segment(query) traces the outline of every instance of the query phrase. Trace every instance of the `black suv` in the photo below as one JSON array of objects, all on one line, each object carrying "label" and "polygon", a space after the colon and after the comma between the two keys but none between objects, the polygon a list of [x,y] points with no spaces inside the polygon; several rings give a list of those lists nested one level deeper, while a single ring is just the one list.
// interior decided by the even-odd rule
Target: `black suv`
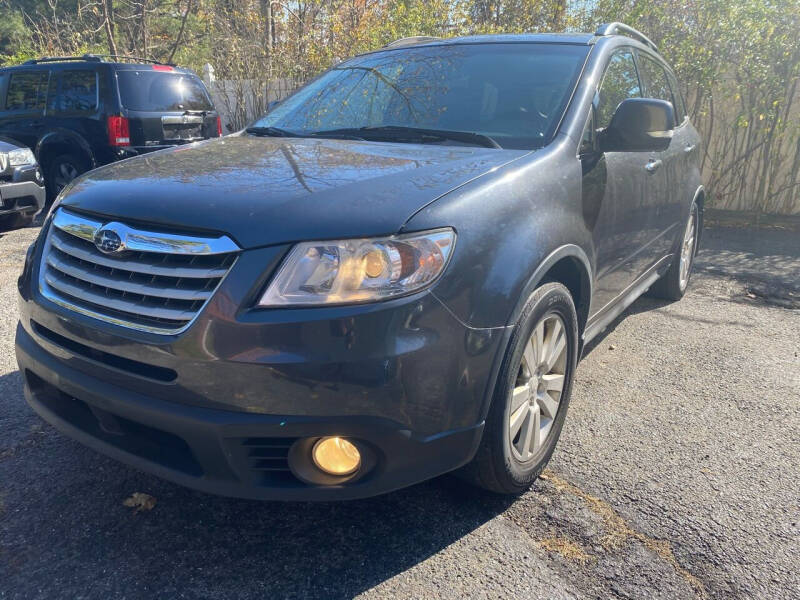
[{"label": "black suv", "polygon": [[51,199],[76,176],[95,167],[150,151],[221,135],[221,122],[203,82],[193,72],[170,65],[142,63],[106,62],[98,55],[87,55],[80,57],[60,57],[31,60],[19,66],[0,69],[0,135],[16,139],[33,149],[44,172],[48,194]]},{"label": "black suv", "polygon": [[240,134],[102,167],[78,179],[63,193],[30,251],[19,283],[21,315],[15,346],[29,404],[58,428],[103,453],[186,485],[221,494],[284,499],[342,499],[378,494],[453,470],[494,491],[517,494],[528,487],[549,460],[564,423],[575,369],[583,348],[644,291],[677,300],[686,291],[702,225],[704,193],[700,177],[698,135],[687,114],[673,75],[649,39],[621,24],[610,24],[591,34],[479,36],[444,40],[410,39],[336,65]]}]

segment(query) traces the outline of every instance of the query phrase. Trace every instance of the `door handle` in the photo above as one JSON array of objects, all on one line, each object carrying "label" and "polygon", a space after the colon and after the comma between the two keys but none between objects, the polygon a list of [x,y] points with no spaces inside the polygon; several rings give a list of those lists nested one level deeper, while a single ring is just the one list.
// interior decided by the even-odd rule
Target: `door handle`
[{"label": "door handle", "polygon": [[687,144],[684,149],[684,152],[688,154],[692,152],[696,147],[696,144]]},{"label": "door handle", "polygon": [[659,159],[655,160],[651,160],[645,165],[645,169],[650,173],[655,173],[659,168],[662,164],[662,161]]}]

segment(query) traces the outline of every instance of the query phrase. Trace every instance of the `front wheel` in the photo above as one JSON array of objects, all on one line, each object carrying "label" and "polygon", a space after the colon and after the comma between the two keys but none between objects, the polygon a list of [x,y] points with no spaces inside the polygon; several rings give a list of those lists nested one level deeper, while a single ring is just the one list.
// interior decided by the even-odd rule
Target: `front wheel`
[{"label": "front wheel", "polygon": [[530,298],[510,341],[505,360],[498,378],[483,438],[473,461],[462,470],[463,476],[479,486],[498,493],[517,494],[524,492],[534,482],[550,459],[560,434],[566,414],[577,360],[578,340],[577,314],[569,291],[561,283],[547,283],[538,288]]}]

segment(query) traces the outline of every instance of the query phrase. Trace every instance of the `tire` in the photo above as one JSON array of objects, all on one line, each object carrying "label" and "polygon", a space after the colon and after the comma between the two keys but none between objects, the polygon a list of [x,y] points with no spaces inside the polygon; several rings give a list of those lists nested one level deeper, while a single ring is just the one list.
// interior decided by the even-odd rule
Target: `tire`
[{"label": "tire", "polygon": [[73,179],[79,175],[89,170],[89,165],[87,160],[83,157],[79,155],[66,153],[58,155],[47,161],[45,168],[46,178],[46,185],[48,202],[52,202],[61,190]]},{"label": "tire", "polygon": [[693,201],[689,212],[689,217],[683,230],[683,235],[680,241],[678,253],[667,271],[649,290],[648,295],[658,298],[675,301],[680,300],[687,290],[698,245],[700,220],[698,204]]},{"label": "tire", "polygon": [[[578,324],[574,302],[567,288],[559,283],[547,283],[536,289],[529,299],[512,334],[493,394],[484,434],[474,459],[458,473],[470,482],[496,493],[518,495],[527,490],[538,477],[550,459],[561,432],[569,403],[578,352]],[[553,333],[558,340],[556,323],[559,323],[563,334],[564,350],[552,367],[549,365],[545,371],[535,356],[531,361],[538,343],[532,337],[541,331],[544,343]],[[563,376],[560,396],[553,409],[553,394],[545,390],[551,402],[544,403],[541,387],[556,384],[559,370]],[[543,377],[531,377],[527,381],[540,382],[534,392],[532,383],[526,383],[526,371],[531,374],[527,363],[537,364],[537,373]],[[538,430],[540,437],[539,446],[527,444],[523,437],[530,427],[532,440]],[[515,426],[519,424],[519,418],[532,420],[523,422],[515,435]],[[527,401],[519,399],[525,397],[525,387],[527,384],[530,394]],[[538,422],[534,416],[538,412]]]},{"label": "tire", "polygon": [[27,227],[32,224],[36,213],[16,213],[11,215],[6,215],[0,216],[0,231],[5,231]]}]

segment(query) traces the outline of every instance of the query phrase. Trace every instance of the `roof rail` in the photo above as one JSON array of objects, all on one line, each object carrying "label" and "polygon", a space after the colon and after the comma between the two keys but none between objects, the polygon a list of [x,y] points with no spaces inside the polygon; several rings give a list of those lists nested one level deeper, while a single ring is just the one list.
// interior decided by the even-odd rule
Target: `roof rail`
[{"label": "roof rail", "polygon": [[398,39],[385,45],[384,48],[394,48],[426,43],[442,39],[434,36],[411,36]]},{"label": "roof rail", "polygon": [[137,61],[142,63],[163,64],[171,66],[176,66],[171,63],[162,63],[153,59],[133,56],[121,55],[99,54],[87,54],[79,56],[44,57],[36,59],[31,59],[22,63],[26,65],[31,65],[43,63],[75,61],[102,62],[106,58],[111,58],[115,62],[125,60]]},{"label": "roof rail", "polygon": [[101,62],[102,59],[98,56],[87,54],[80,56],[45,57],[29,60],[24,62],[25,65],[32,65],[41,63],[75,61],[80,61]]},{"label": "roof rail", "polygon": [[163,63],[159,61],[152,59],[142,57],[126,55],[100,54],[93,54],[85,56],[97,57],[101,59],[106,58],[110,58],[115,60],[113,61],[129,60],[136,61],[144,63],[148,63],[162,65],[175,66],[174,63]]},{"label": "roof rail", "polygon": [[658,53],[658,49],[654,42],[642,33],[632,27],[620,22],[604,23],[599,26],[595,33],[596,36],[623,35],[636,39]]}]

